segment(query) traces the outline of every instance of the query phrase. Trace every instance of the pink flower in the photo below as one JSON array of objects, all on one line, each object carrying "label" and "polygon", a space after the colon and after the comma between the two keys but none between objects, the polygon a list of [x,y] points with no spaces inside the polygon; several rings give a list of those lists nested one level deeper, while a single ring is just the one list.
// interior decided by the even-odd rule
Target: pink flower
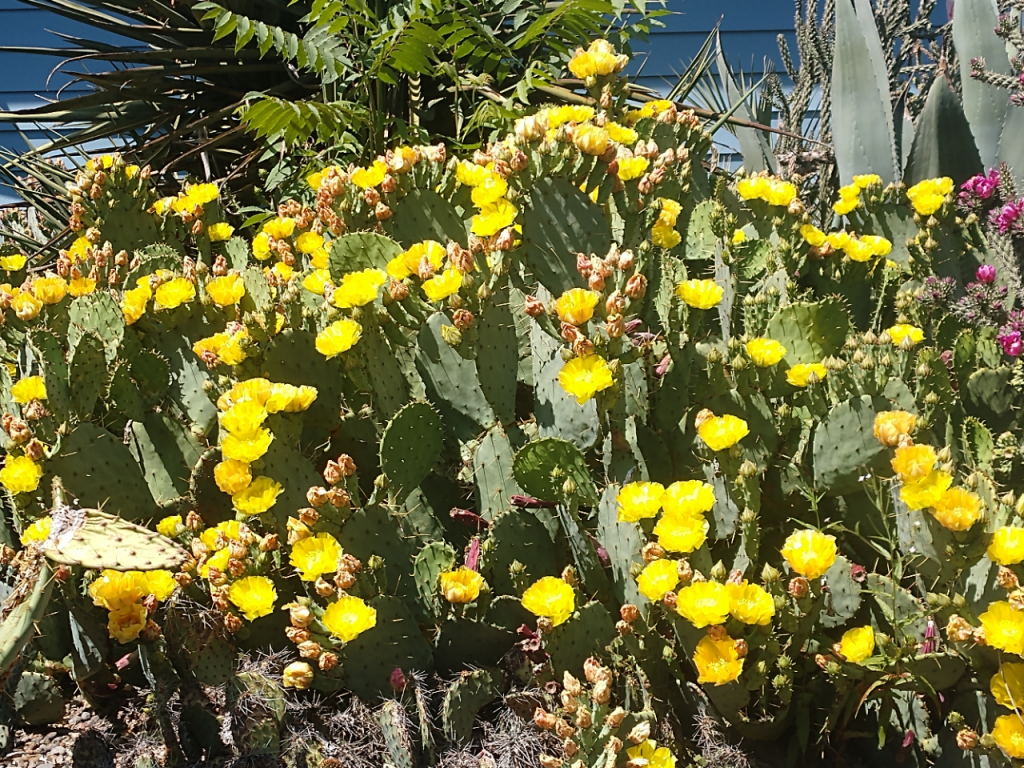
[{"label": "pink flower", "polygon": [[1024,353],[1024,344],[1020,331],[1012,331],[999,335],[998,340],[1005,354],[1012,357],[1017,357]]},{"label": "pink flower", "polygon": [[996,268],[992,265],[986,264],[979,267],[976,272],[976,279],[980,282],[986,284],[990,284],[994,282],[996,278]]}]

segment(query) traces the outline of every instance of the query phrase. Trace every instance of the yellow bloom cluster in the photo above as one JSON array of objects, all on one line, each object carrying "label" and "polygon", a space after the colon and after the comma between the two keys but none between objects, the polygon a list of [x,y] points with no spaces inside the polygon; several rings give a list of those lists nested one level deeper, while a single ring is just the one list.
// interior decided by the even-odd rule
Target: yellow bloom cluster
[{"label": "yellow bloom cluster", "polygon": [[3,467],[0,471],[0,484],[12,494],[34,492],[38,487],[43,474],[43,468],[29,457],[8,454],[4,461]]},{"label": "yellow bloom cluster", "polygon": [[676,481],[666,489],[660,483],[636,482],[624,485],[617,496],[619,522],[633,522],[654,517],[663,509],[664,513],[653,530],[661,547],[667,551],[685,553],[694,551],[704,543],[709,526],[704,516],[715,505],[715,496],[711,486],[700,480]]},{"label": "yellow bloom cluster", "polygon": [[720,303],[724,294],[724,289],[713,280],[707,279],[691,279],[678,284],[675,291],[677,296],[690,307],[703,310],[711,309]]},{"label": "yellow bloom cluster", "polygon": [[568,65],[570,72],[576,77],[582,79],[598,76],[607,76],[620,71],[628,64],[628,57],[624,55],[617,55],[615,49],[607,40],[599,39],[592,42],[586,52],[581,48],[577,49]]},{"label": "yellow bloom cluster", "polygon": [[368,268],[363,270],[345,274],[333,295],[333,302],[336,307],[343,309],[349,309],[364,306],[376,300],[382,287],[387,279],[387,275],[382,269]]},{"label": "yellow bloom cluster", "polygon": [[925,180],[907,189],[907,196],[915,211],[921,216],[929,216],[937,212],[945,202],[946,198],[953,192],[954,182],[948,177],[937,178]]},{"label": "yellow bloom cluster", "polygon": [[676,109],[674,101],[662,99],[663,100],[654,100],[644,103],[641,108],[627,112],[626,119],[629,124],[634,124],[638,121],[645,118],[653,118],[663,113]]},{"label": "yellow bloom cluster", "polygon": [[130,642],[138,638],[148,622],[148,611],[142,603],[143,598],[151,596],[159,602],[166,601],[177,589],[177,582],[169,571],[163,570],[122,572],[105,569],[89,586],[88,590],[94,604],[108,610],[108,634],[120,643]]},{"label": "yellow bloom cluster", "polygon": [[834,537],[811,529],[794,531],[787,539],[781,551],[783,556],[793,571],[809,579],[815,579],[825,574],[835,561],[838,552]]},{"label": "yellow bloom cluster", "polygon": [[245,343],[249,340],[249,335],[244,326],[235,323],[231,332],[224,332],[199,340],[192,345],[193,352],[211,368],[222,363],[231,366],[238,365],[246,359]]},{"label": "yellow bloom cluster", "polygon": [[759,174],[742,179],[737,183],[737,192],[743,200],[762,200],[770,205],[779,206],[789,206],[797,197],[797,190],[794,184],[768,175]]},{"label": "yellow bloom cluster", "polygon": [[651,232],[651,240],[654,245],[667,249],[671,249],[678,245],[682,239],[681,234],[675,229],[678,217],[682,210],[681,204],[677,201],[665,198],[659,198],[658,202],[660,206],[659,213]]},{"label": "yellow bloom cluster", "polygon": [[874,437],[887,447],[895,448],[899,446],[902,439],[910,436],[916,425],[916,416],[904,411],[884,411],[876,414],[873,430]]},{"label": "yellow bloom cluster", "polygon": [[595,353],[584,357],[576,357],[565,363],[558,376],[559,384],[566,392],[574,397],[581,406],[598,393],[613,386],[614,381],[611,369],[605,359]]}]

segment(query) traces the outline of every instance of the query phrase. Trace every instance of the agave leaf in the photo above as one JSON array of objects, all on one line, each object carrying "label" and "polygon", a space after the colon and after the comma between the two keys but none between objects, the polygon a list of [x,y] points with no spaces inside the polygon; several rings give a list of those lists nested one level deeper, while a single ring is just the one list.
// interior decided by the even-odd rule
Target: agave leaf
[{"label": "agave leaf", "polygon": [[947,176],[959,184],[984,169],[964,112],[945,75],[936,78],[928,95],[924,110],[919,118],[904,178],[909,185],[925,179]]}]

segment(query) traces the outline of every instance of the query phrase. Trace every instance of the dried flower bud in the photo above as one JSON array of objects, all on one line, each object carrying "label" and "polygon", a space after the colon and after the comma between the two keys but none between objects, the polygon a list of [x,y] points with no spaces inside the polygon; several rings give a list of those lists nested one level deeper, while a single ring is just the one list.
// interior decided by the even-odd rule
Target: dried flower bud
[{"label": "dried flower bud", "polygon": [[1019,585],[1016,574],[1009,568],[1005,566],[1000,566],[997,573],[997,583],[999,587],[1005,590],[1010,591],[1017,589]]},{"label": "dried flower bud", "polygon": [[46,447],[41,441],[36,438],[32,438],[25,446],[25,454],[32,460],[37,462],[42,460],[46,454]]},{"label": "dried flower bud", "polygon": [[401,301],[405,299],[409,296],[409,287],[402,282],[395,280],[390,280],[388,286],[388,292],[391,298],[396,301]]},{"label": "dried flower bud", "polygon": [[192,532],[200,531],[204,525],[202,518],[196,511],[189,511],[186,516],[185,521],[185,527]]},{"label": "dried flower bud", "polygon": [[809,593],[809,584],[806,578],[799,576],[791,579],[787,586],[787,590],[789,595],[796,599],[802,599],[807,597]]},{"label": "dried flower bud", "polygon": [[342,468],[333,460],[329,460],[323,472],[323,476],[328,484],[333,486],[340,482],[343,478]]},{"label": "dried flower bud", "polygon": [[643,298],[646,292],[647,286],[647,280],[645,276],[641,274],[634,274],[628,280],[625,287],[625,294],[631,299],[637,300]]},{"label": "dried flower bud", "polygon": [[328,502],[328,492],[326,488],[320,487],[312,487],[307,490],[306,497],[307,500],[310,505],[317,508]]},{"label": "dried flower bud", "polygon": [[668,591],[662,599],[662,603],[671,610],[675,610],[677,605],[677,593],[673,591]]},{"label": "dried flower bud", "polygon": [[464,331],[468,329],[472,325],[474,318],[472,313],[465,309],[457,309],[453,315],[453,323],[459,330]]},{"label": "dried flower bud", "polygon": [[958,747],[965,752],[976,748],[979,744],[980,738],[977,732],[970,728],[963,728],[956,734],[956,742]]},{"label": "dried flower bud", "polygon": [[[61,583],[66,583],[71,577],[71,569],[66,565],[61,564],[54,569],[54,578]],[[3,555],[0,555],[0,559],[2,559]]]},{"label": "dried flower bud", "polygon": [[540,728],[544,730],[550,730],[554,728],[558,721],[558,718],[553,714],[540,707],[535,709],[533,719],[535,724]]},{"label": "dried flower bud", "polygon": [[312,683],[314,678],[314,672],[312,668],[308,663],[302,662],[293,662],[285,667],[282,674],[282,683],[285,688],[295,688],[301,690],[308,689]]},{"label": "dried flower bud", "polygon": [[562,768],[563,764],[562,760],[556,757],[547,754],[543,754],[538,758],[542,768]]},{"label": "dried flower bud", "polygon": [[593,719],[589,709],[582,708],[577,712],[576,723],[576,727],[579,729],[589,729],[593,724]]},{"label": "dried flower bud", "polygon": [[[559,738],[563,739],[567,739],[574,735],[575,730],[569,723],[564,720],[559,718],[556,721],[554,729]],[[576,708],[575,707],[569,712],[574,713]],[[578,707],[578,702],[575,706]]]},{"label": "dried flower bud", "polygon": [[325,580],[322,576],[317,578],[315,585],[315,589],[318,595],[322,597],[332,597],[336,592],[335,585]]},{"label": "dried flower bud", "polygon": [[524,312],[531,317],[537,317],[545,312],[544,304],[538,299],[536,297],[527,295],[524,300]]},{"label": "dried flower bud", "polygon": [[313,526],[320,520],[320,513],[315,509],[311,507],[303,508],[298,511],[300,521],[308,526]]},{"label": "dried flower bud", "polygon": [[624,719],[626,712],[622,707],[617,707],[607,715],[604,721],[604,726],[612,730],[617,729],[621,724]]},{"label": "dried flower bud", "polygon": [[622,620],[630,624],[636,621],[640,616],[639,608],[635,605],[627,603],[620,608],[620,616]]},{"label": "dried flower bud", "polygon": [[311,640],[306,641],[298,644],[297,650],[302,658],[318,658],[322,651],[321,645]]},{"label": "dried flower bud", "polygon": [[606,704],[610,699],[611,690],[610,683],[604,680],[600,680],[594,687],[592,695],[593,701],[599,704]]},{"label": "dried flower bud", "polygon": [[328,497],[331,504],[336,508],[343,509],[349,506],[351,502],[351,497],[347,490],[339,486],[331,489],[328,493]]},{"label": "dried flower bud", "polygon": [[226,565],[227,570],[230,575],[235,578],[241,577],[246,572],[246,566],[244,562],[235,558],[229,558]]},{"label": "dried flower bud", "polygon": [[318,665],[321,671],[329,671],[337,667],[340,661],[337,654],[329,651],[323,651],[318,659]]},{"label": "dried flower bud", "polygon": [[309,607],[300,603],[293,603],[286,607],[289,609],[289,620],[292,626],[302,628],[308,627],[315,617]]},{"label": "dried flower bud", "polygon": [[274,533],[265,535],[262,539],[260,539],[258,547],[261,552],[267,552],[276,551],[280,547],[278,535]]},{"label": "dried flower bud", "polygon": [[224,616],[224,624],[225,628],[229,633],[233,634],[242,628],[243,624],[241,619],[233,613],[226,613]]},{"label": "dried flower bud", "polygon": [[686,584],[690,583],[693,579],[694,575],[694,571],[691,565],[687,559],[683,558],[678,561],[677,568],[677,573],[681,583]]},{"label": "dried flower bud", "polygon": [[645,720],[634,726],[627,735],[627,740],[634,744],[641,744],[649,738],[651,731],[651,726],[650,722]]}]

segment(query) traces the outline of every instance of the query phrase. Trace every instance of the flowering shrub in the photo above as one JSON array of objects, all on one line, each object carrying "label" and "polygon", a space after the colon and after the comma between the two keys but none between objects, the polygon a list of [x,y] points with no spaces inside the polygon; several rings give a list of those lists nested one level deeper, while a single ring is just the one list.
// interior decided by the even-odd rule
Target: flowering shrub
[{"label": "flowering shrub", "polygon": [[[943,177],[906,188],[859,175],[841,190],[830,221],[812,221],[797,182],[760,174],[729,181],[709,178],[698,161],[710,143],[696,116],[662,100],[628,106],[613,50],[597,44],[574,61],[596,105],[549,107],[518,119],[507,136],[467,158],[448,158],[445,146],[399,147],[361,168],[326,168],[309,175],[307,198],[285,201],[241,235],[231,228],[215,185],[187,185],[177,197],[160,198],[146,184],[148,173],[112,156],[84,168],[70,192],[75,243],[43,274],[8,256],[10,283],[0,288],[8,366],[0,371],[8,452],[0,480],[15,503],[25,553],[51,548],[45,476],[57,476],[82,503],[152,524],[193,556],[173,577],[78,570],[64,576],[110,611],[109,636],[194,676],[209,674],[189,636],[213,643],[233,664],[238,651],[270,647],[294,657],[276,681],[235,676],[245,690],[348,690],[367,699],[396,695],[413,708],[416,672],[463,670],[443,705],[452,719],[468,690],[503,692],[510,672],[562,695],[538,709],[534,721],[562,744],[543,764],[670,765],[689,748],[691,716],[715,711],[733,736],[810,754],[858,751],[838,734],[884,734],[884,749],[923,760],[964,748],[992,758],[1024,754],[1015,715],[988,716],[1012,697],[1012,667],[998,653],[1024,655],[1024,535],[1015,492],[1022,476],[1018,416],[1024,400],[1015,259],[1021,236],[1003,215],[1003,177],[978,177],[957,190]],[[249,734],[281,733],[282,717],[269,713]],[[126,222],[140,222],[153,241],[133,246]],[[668,722],[666,735],[652,741],[648,722]]]}]

